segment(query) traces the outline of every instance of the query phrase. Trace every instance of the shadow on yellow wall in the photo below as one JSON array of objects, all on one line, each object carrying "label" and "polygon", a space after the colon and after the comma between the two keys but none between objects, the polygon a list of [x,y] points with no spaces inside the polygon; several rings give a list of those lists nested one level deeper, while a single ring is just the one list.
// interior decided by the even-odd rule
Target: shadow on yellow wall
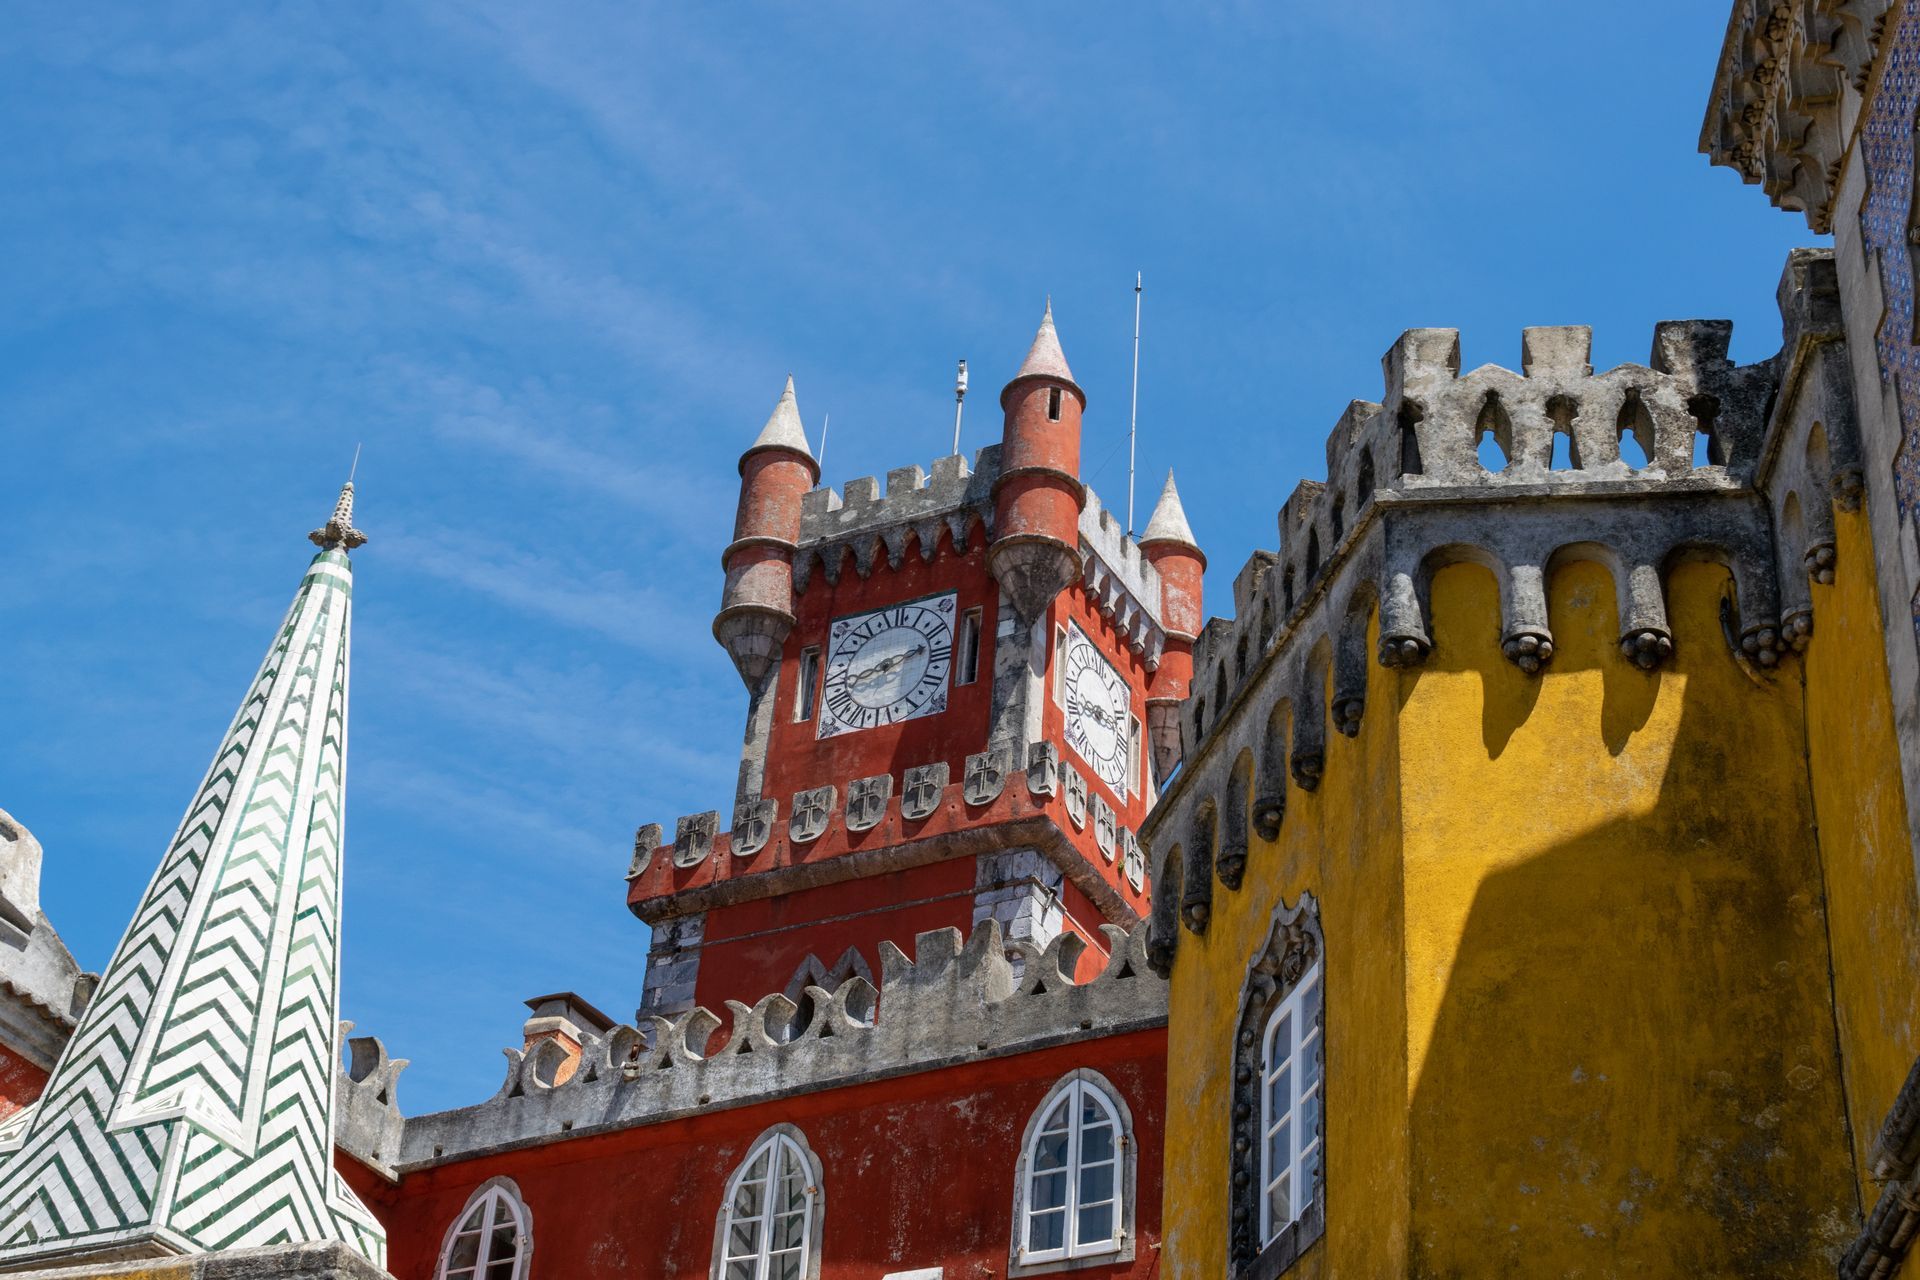
[{"label": "shadow on yellow wall", "polygon": [[1857,1220],[1841,1095],[1798,680],[1789,674],[1758,682],[1728,655],[1717,615],[1730,580],[1718,565],[1675,565],[1666,592],[1678,651],[1666,672],[1643,673],[1620,656],[1612,580],[1600,565],[1573,562],[1554,574],[1549,600],[1557,653],[1544,677],[1527,678],[1499,655],[1496,586],[1484,569],[1452,566],[1434,581],[1435,654],[1426,671],[1402,682],[1401,703],[1411,1147],[1411,1275],[1826,1275]]}]

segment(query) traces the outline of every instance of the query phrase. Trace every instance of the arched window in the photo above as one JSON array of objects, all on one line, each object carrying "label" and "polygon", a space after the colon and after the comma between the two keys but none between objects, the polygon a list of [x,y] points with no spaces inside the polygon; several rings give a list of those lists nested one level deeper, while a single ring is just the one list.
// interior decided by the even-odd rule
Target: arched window
[{"label": "arched window", "polygon": [[1300,1219],[1315,1196],[1321,1160],[1320,1112],[1322,1047],[1320,1041],[1321,988],[1319,963],[1315,961],[1274,1011],[1267,1024],[1263,1049],[1262,1246]]},{"label": "arched window", "polygon": [[1249,965],[1236,1032],[1232,1111],[1230,1261],[1233,1275],[1279,1275],[1325,1232],[1323,948],[1317,903],[1310,892],[1293,908],[1277,903],[1267,937]]},{"label": "arched window", "polygon": [[729,1181],[719,1218],[712,1274],[715,1280],[815,1280],[819,1272],[820,1229],[824,1206],[819,1165],[798,1129],[783,1123],[762,1134]]},{"label": "arched window", "polygon": [[1129,1112],[1110,1083],[1096,1071],[1081,1068],[1061,1078],[1038,1106],[1028,1124],[1016,1180],[1016,1207],[1010,1277],[1060,1269],[1060,1264],[1077,1260],[1126,1261],[1133,1257],[1132,1202],[1135,1152]]},{"label": "arched window", "polygon": [[496,1178],[482,1184],[469,1199],[442,1242],[435,1280],[525,1280],[532,1249],[530,1218],[516,1185],[508,1178]]}]

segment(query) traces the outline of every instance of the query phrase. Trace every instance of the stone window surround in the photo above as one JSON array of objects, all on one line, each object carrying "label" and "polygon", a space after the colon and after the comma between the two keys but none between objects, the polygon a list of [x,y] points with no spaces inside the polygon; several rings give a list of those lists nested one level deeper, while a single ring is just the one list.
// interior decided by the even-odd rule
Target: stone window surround
[{"label": "stone window surround", "polygon": [[497,1176],[482,1183],[474,1190],[451,1221],[443,1236],[434,1273],[435,1280],[445,1280],[450,1252],[459,1229],[478,1204],[490,1199],[503,1203],[513,1216],[518,1228],[516,1242],[518,1250],[512,1280],[525,1280],[529,1272],[534,1243],[531,1227],[531,1214],[517,1185],[510,1177]]},{"label": "stone window surround", "polygon": [[710,1266],[710,1280],[724,1280],[726,1235],[732,1202],[739,1180],[763,1148],[780,1139],[785,1139],[801,1156],[809,1184],[807,1189],[806,1236],[801,1280],[817,1280],[821,1273],[821,1248],[825,1206],[825,1195],[822,1163],[799,1127],[783,1122],[771,1126],[753,1140],[727,1180],[716,1215]]},{"label": "stone window surround", "polygon": [[[1133,1262],[1136,1249],[1135,1221],[1137,1148],[1133,1118],[1123,1095],[1106,1076],[1091,1068],[1078,1068],[1059,1078],[1032,1110],[1020,1141],[1020,1155],[1014,1171],[1012,1232],[1010,1237],[1007,1275],[1008,1280]],[[1099,1090],[1119,1121],[1116,1180],[1119,1242],[1117,1249],[1094,1254],[1029,1263],[1021,1262],[1025,1232],[1027,1171],[1040,1124],[1061,1093],[1076,1083]]]},{"label": "stone window surround", "polygon": [[[1229,1280],[1271,1280],[1287,1271],[1324,1233],[1328,1150],[1324,1135],[1327,1110],[1326,1038],[1327,976],[1319,903],[1309,890],[1289,909],[1283,896],[1277,897],[1266,937],[1250,958],[1240,997],[1233,1052],[1231,1139],[1228,1150],[1229,1202]],[[1272,1014],[1308,973],[1317,970],[1321,989],[1321,1158],[1312,1201],[1275,1239],[1261,1247],[1250,1247],[1248,1233],[1257,1234],[1257,1228],[1240,1226],[1249,1219],[1258,1222],[1263,1146],[1261,1095],[1264,1085],[1265,1032]]]}]

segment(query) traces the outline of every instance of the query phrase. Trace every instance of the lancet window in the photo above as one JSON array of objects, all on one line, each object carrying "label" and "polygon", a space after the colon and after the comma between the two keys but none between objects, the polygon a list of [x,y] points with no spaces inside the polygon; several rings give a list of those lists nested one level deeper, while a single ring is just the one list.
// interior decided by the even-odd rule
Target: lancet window
[{"label": "lancet window", "polygon": [[1068,1269],[1077,1264],[1123,1261],[1132,1255],[1132,1208],[1135,1149],[1129,1114],[1112,1085],[1095,1071],[1080,1069],[1062,1078],[1040,1103],[1028,1124],[1016,1177],[1015,1234],[1010,1276]]},{"label": "lancet window", "polygon": [[1249,968],[1236,1034],[1231,1133],[1233,1170],[1229,1234],[1235,1280],[1270,1280],[1284,1271],[1324,1233],[1325,1188],[1323,943],[1315,899],[1307,893],[1295,907],[1278,906],[1268,935]]},{"label": "lancet window", "polygon": [[824,1203],[819,1162],[806,1145],[804,1136],[792,1125],[778,1125],[761,1136],[728,1182],[718,1224],[713,1280],[817,1280],[819,1269],[819,1242]]},{"label": "lancet window", "polygon": [[513,1181],[496,1177],[475,1190],[445,1237],[435,1275],[437,1280],[525,1280],[532,1247],[530,1216]]}]

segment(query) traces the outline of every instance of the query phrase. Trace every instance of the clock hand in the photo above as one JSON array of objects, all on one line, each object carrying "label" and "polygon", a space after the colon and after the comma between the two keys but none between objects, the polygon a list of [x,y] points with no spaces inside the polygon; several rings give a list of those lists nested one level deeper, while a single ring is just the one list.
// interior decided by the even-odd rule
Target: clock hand
[{"label": "clock hand", "polygon": [[849,680],[851,684],[862,685],[872,680],[891,673],[904,664],[908,658],[917,656],[926,652],[926,646],[924,644],[882,660],[873,666],[852,675]]}]

